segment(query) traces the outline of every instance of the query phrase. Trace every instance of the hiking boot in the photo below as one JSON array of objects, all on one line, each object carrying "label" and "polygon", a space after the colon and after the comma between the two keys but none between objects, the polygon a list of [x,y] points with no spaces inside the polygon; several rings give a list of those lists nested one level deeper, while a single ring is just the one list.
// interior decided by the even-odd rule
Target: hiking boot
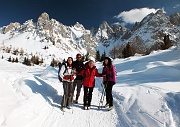
[{"label": "hiking boot", "polygon": [[108,112],[109,111],[113,109],[113,106],[109,106]]},{"label": "hiking boot", "polygon": [[109,107],[109,103],[106,103],[105,106],[105,108]]},{"label": "hiking boot", "polygon": [[83,110],[87,110],[88,107],[86,106],[82,107],[85,109]]},{"label": "hiking boot", "polygon": [[64,107],[61,106],[60,110],[61,108],[61,111],[65,112]]},{"label": "hiking boot", "polygon": [[75,104],[76,103],[77,105],[78,102],[78,98],[80,97],[76,96]]},{"label": "hiking boot", "polygon": [[87,110],[90,110],[91,107],[89,106],[88,105]]},{"label": "hiking boot", "polygon": [[67,109],[71,109],[71,107],[69,106],[67,106]]},{"label": "hiking boot", "polygon": [[75,100],[74,103],[77,104],[78,104],[78,100]]}]

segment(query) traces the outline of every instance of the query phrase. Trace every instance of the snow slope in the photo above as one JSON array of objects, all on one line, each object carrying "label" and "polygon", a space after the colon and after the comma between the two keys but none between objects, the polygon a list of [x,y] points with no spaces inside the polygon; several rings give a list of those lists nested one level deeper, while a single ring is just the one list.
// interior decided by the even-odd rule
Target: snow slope
[{"label": "snow slope", "polygon": [[[5,60],[0,59],[0,88],[0,127],[56,127],[63,126],[67,127],[74,126],[82,127],[86,126],[93,127],[99,126],[106,127],[151,127],[180,127],[180,91],[180,49],[173,48],[168,50],[154,52],[147,56],[136,55],[136,56],[124,59],[117,59],[113,61],[117,69],[117,83],[113,88],[114,106],[114,110],[108,112],[106,109],[98,110],[97,106],[98,106],[102,90],[101,85],[101,78],[96,78],[96,86],[93,93],[92,105],[91,110],[82,110],[83,90],[82,88],[80,99],[80,104],[74,104],[73,109],[68,110],[67,108],[64,114],[60,109],[60,102],[62,98],[63,92],[62,84],[58,82],[57,75],[57,68],[36,66],[28,67],[18,63],[11,64]],[[95,63],[101,73],[102,67],[102,63]]]}]

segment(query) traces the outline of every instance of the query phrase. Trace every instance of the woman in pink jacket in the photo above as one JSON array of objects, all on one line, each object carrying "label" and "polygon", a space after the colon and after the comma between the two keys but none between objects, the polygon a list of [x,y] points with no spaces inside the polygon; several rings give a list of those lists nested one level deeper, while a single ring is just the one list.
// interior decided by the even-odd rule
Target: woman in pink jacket
[{"label": "woman in pink jacket", "polygon": [[109,109],[110,111],[113,107],[113,103],[112,88],[113,86],[116,82],[116,69],[114,65],[112,65],[112,61],[109,57],[105,57],[103,64],[104,68],[103,66],[102,74],[107,76],[103,77],[103,82],[106,94],[106,103],[105,107],[109,107]]}]

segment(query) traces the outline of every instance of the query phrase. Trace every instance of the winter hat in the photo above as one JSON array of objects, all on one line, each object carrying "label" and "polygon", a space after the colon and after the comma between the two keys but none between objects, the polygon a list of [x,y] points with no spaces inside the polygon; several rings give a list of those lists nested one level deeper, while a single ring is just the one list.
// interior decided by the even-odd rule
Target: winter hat
[{"label": "winter hat", "polygon": [[90,61],[94,61],[95,63],[95,58],[91,56],[87,59]]}]

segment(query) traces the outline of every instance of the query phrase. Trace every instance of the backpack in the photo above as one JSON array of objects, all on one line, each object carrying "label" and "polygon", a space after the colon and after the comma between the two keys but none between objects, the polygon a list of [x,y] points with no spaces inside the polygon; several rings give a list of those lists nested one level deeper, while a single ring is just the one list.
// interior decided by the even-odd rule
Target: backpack
[{"label": "backpack", "polygon": [[64,64],[65,66],[65,71],[62,73],[64,74],[66,70],[67,67],[66,66],[65,62],[59,64],[58,74],[58,78],[61,83],[63,80],[59,75],[61,69]]}]

